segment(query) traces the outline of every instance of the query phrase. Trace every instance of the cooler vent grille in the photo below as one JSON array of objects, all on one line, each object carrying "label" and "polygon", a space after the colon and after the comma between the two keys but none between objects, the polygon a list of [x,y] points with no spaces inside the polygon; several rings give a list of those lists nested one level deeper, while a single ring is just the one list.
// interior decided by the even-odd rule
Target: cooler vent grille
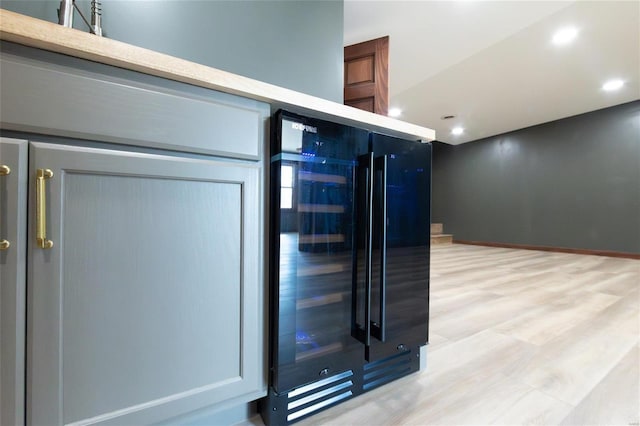
[{"label": "cooler vent grille", "polygon": [[353,371],[349,370],[331,377],[310,384],[294,390],[288,393],[287,413],[287,421],[289,422],[310,414],[353,396],[352,388],[353,386]]},{"label": "cooler vent grille", "polygon": [[412,351],[409,350],[382,360],[377,361],[367,364],[363,368],[363,390],[367,391],[374,388],[394,380],[411,372]]}]

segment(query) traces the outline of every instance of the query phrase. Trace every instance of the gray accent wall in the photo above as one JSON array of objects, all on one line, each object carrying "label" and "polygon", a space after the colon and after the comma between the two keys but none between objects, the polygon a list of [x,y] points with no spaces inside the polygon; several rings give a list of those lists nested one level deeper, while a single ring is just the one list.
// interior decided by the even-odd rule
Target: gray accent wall
[{"label": "gray accent wall", "polygon": [[640,100],[456,146],[435,143],[433,163],[433,222],[443,222],[446,233],[452,233],[456,240],[503,243],[636,253],[640,253]]},{"label": "gray accent wall", "polygon": [[[343,0],[245,0],[241,1],[225,0],[165,0],[146,1],[103,0],[103,29],[106,37],[157,51],[340,103],[343,99]],[[57,23],[58,0],[1,0],[0,7],[5,9]],[[77,0],[78,5],[88,19],[89,13],[89,0]],[[77,12],[74,19],[75,28],[88,31]]]}]

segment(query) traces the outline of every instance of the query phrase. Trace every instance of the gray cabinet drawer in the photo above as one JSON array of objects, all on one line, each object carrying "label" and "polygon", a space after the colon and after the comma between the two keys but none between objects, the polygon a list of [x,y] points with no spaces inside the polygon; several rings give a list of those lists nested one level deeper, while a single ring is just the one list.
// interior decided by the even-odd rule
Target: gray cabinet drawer
[{"label": "gray cabinet drawer", "polygon": [[269,114],[269,105],[257,101],[148,76],[103,65],[79,61],[56,54],[4,43],[2,47],[0,82],[2,89],[0,96],[1,111],[0,126],[5,129],[182,151],[245,159],[260,160],[264,141],[265,124]]}]

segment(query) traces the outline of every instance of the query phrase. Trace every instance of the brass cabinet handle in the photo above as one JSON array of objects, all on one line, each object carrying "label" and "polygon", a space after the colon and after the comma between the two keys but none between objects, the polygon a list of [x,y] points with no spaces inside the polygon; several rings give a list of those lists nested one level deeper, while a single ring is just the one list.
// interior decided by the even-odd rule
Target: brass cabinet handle
[{"label": "brass cabinet handle", "polygon": [[53,247],[53,241],[47,239],[46,234],[46,195],[45,180],[53,177],[53,172],[49,169],[37,169],[36,198],[36,217],[37,221],[36,238],[38,247],[44,249],[49,249]]},{"label": "brass cabinet handle", "polygon": [[[10,174],[11,170],[8,165],[0,165],[0,176],[5,176]],[[10,247],[10,243],[8,240],[4,239],[0,239],[0,250],[6,250]]]}]

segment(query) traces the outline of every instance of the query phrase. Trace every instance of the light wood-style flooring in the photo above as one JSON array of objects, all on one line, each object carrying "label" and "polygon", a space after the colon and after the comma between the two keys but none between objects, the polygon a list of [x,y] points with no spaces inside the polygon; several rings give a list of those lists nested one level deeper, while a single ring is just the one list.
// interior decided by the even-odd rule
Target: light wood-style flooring
[{"label": "light wood-style flooring", "polygon": [[[640,261],[594,256],[452,244],[432,247],[430,338],[427,369],[360,396],[302,421],[298,425],[518,425],[529,424],[552,425],[639,425],[640,418]],[[262,424],[260,417],[252,417],[250,424]]]}]

